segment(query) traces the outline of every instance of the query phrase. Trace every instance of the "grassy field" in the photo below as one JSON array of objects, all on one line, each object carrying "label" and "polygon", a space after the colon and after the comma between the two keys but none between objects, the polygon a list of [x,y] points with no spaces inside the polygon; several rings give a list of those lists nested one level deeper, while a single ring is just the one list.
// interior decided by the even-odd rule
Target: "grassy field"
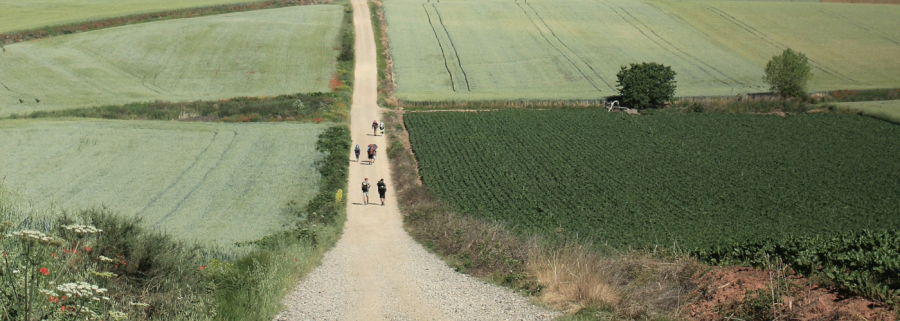
[{"label": "grassy field", "polygon": [[239,0],[188,0],[184,1],[166,0],[101,0],[97,1],[77,0],[31,0],[27,1],[7,0],[0,0],[0,12],[4,13],[0,23],[0,33],[82,21],[144,13],[214,5],[248,2]]},{"label": "grassy field", "polygon": [[811,89],[900,87],[900,63],[894,55],[900,48],[900,30],[895,23],[900,17],[900,6],[741,1],[688,1],[562,0],[501,1],[447,0],[439,2],[420,0],[391,0],[384,3],[397,84],[397,98],[415,101],[517,99],[597,99],[615,94],[615,75],[621,66],[636,62],[651,61],[671,65],[677,73],[677,96],[722,95],[768,91],[762,77],[764,64],[786,46],[808,54],[815,66]]},{"label": "grassy field", "polygon": [[29,212],[41,213],[40,207],[69,210],[103,205],[124,215],[141,217],[147,226],[163,229],[173,235],[223,246],[236,242],[252,241],[282,228],[289,200],[303,205],[316,194],[320,178],[314,164],[319,157],[315,149],[316,136],[328,126],[313,124],[232,124],[81,120],[71,121],[28,120],[0,122],[0,175],[5,186],[21,199],[39,208]]},{"label": "grassy field", "polygon": [[786,117],[731,114],[685,114],[636,117],[597,110],[510,110],[472,113],[407,113],[404,118],[424,183],[444,201],[472,216],[505,222],[519,231],[534,232],[550,237],[561,235],[621,247],[671,247],[674,242],[685,248],[700,248],[749,240],[835,233],[865,229],[888,229],[900,227],[900,212],[896,205],[900,199],[900,149],[885,147],[897,145],[900,126],[866,117],[844,114],[814,114]]},{"label": "grassy field", "polygon": [[858,111],[863,114],[885,119],[896,123],[900,124],[900,100],[892,100],[888,101],[880,101],[860,102],[842,103],[838,106],[849,108]]},{"label": "grassy field", "polygon": [[10,45],[0,57],[0,117],[12,114],[24,114],[32,111],[119,104],[142,101],[182,101],[213,100],[243,96],[271,96],[304,92],[330,92],[329,81],[336,72],[336,60],[340,50],[339,34],[343,16],[343,7],[332,5],[291,7],[133,25]]}]

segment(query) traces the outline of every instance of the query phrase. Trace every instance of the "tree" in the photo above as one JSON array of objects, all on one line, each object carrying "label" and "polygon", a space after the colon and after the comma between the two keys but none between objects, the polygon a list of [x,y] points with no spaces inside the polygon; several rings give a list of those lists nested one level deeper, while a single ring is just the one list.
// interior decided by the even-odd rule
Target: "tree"
[{"label": "tree", "polygon": [[640,64],[630,64],[630,67],[622,66],[617,76],[617,87],[621,96],[625,106],[637,108],[648,108],[659,107],[674,98],[676,86],[675,75],[677,74],[668,66],[656,63],[642,63]]},{"label": "tree", "polygon": [[783,98],[796,97],[807,97],[807,86],[808,82],[811,77],[811,69],[808,59],[806,55],[788,48],[784,50],[782,54],[774,56],[766,65],[763,80],[771,86],[769,89],[774,91]]}]

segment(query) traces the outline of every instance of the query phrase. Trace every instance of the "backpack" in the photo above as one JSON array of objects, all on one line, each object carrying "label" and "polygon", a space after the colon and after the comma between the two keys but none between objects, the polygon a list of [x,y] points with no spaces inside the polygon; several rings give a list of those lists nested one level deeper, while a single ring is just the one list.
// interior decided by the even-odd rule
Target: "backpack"
[{"label": "backpack", "polygon": [[360,146],[357,144],[355,147],[355,152],[358,153],[360,152]]},{"label": "backpack", "polygon": [[362,185],[362,190],[364,191],[368,191],[368,184],[367,182],[363,182]]}]

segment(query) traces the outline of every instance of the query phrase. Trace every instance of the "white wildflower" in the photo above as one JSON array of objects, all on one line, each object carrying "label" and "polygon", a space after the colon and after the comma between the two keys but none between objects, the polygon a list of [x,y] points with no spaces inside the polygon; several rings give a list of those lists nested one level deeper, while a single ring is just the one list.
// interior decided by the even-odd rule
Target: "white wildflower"
[{"label": "white wildflower", "polygon": [[70,296],[79,297],[93,297],[93,294],[103,294],[107,292],[107,289],[103,288],[84,282],[79,282],[75,283],[67,283],[57,286],[57,290],[65,293]]},{"label": "white wildflower", "polygon": [[118,321],[119,320],[124,320],[128,318],[128,316],[126,313],[119,311],[109,311],[109,315],[110,319]]},{"label": "white wildflower", "polygon": [[103,231],[93,226],[84,225],[80,224],[73,224],[71,225],[66,225],[61,227],[68,231],[83,235],[93,234],[97,234]]},{"label": "white wildflower", "polygon": [[149,307],[149,304],[144,303],[140,302],[130,302],[132,303],[128,303],[132,306],[145,307]]},{"label": "white wildflower", "polygon": [[103,262],[113,262],[114,260],[108,257],[102,256],[103,255],[99,256],[99,260]]}]

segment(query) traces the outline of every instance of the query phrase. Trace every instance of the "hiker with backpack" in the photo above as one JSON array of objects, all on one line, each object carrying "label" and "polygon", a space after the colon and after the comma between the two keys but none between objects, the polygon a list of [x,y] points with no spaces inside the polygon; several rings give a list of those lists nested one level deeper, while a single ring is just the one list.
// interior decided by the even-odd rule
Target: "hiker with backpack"
[{"label": "hiker with backpack", "polygon": [[377,120],[374,120],[372,124],[373,132],[373,136],[377,136],[377,132],[378,128],[379,125]]},{"label": "hiker with backpack", "polygon": [[374,164],[377,146],[378,145],[372,144],[371,143],[368,147],[367,151],[368,155],[368,159],[370,164]]},{"label": "hiker with backpack", "polygon": [[380,197],[381,205],[381,206],[385,206],[384,205],[386,190],[386,184],[384,183],[384,179],[382,178],[377,184],[378,192]]},{"label": "hiker with backpack", "polygon": [[368,203],[368,192],[370,187],[370,183],[368,182],[368,178],[365,178],[364,182],[362,184],[362,189],[364,200],[364,205],[367,205]]},{"label": "hiker with backpack", "polygon": [[359,144],[356,144],[354,151],[355,152],[356,160],[357,164],[359,161],[359,159],[361,151]]},{"label": "hiker with backpack", "polygon": [[383,121],[380,124],[379,128],[381,136],[384,136],[385,129],[385,125]]}]

